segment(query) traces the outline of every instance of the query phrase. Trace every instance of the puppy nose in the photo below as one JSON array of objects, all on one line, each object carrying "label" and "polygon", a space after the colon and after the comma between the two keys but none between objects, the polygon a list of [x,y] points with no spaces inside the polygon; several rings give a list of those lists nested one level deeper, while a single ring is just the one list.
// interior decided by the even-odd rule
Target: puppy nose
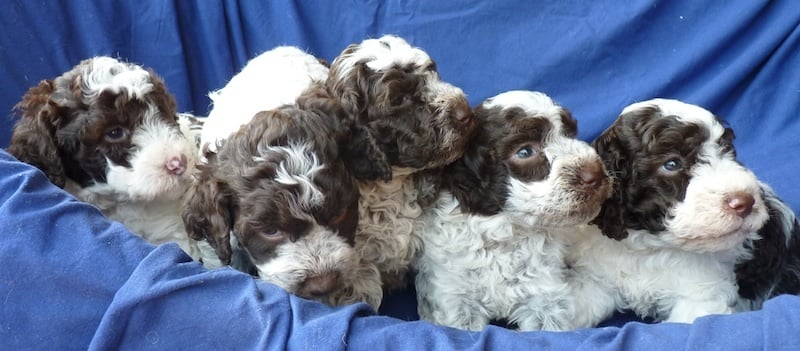
[{"label": "puppy nose", "polygon": [[726,199],[726,204],[729,210],[734,212],[738,216],[743,218],[748,216],[752,211],[755,200],[753,196],[749,194],[745,193],[734,193]]},{"label": "puppy nose", "polygon": [[338,286],[339,278],[339,272],[327,272],[309,277],[304,282],[299,295],[311,297],[320,297],[331,293]]},{"label": "puppy nose", "polygon": [[169,173],[176,175],[182,175],[186,170],[187,163],[187,159],[185,155],[181,154],[180,156],[175,156],[171,158],[166,162],[165,167]]},{"label": "puppy nose", "polygon": [[457,122],[465,124],[469,123],[472,119],[473,116],[472,111],[467,102],[457,104],[453,109],[453,117]]},{"label": "puppy nose", "polygon": [[597,188],[602,184],[602,180],[605,175],[601,163],[591,163],[584,166],[579,170],[578,174],[578,178],[581,186],[585,188]]}]

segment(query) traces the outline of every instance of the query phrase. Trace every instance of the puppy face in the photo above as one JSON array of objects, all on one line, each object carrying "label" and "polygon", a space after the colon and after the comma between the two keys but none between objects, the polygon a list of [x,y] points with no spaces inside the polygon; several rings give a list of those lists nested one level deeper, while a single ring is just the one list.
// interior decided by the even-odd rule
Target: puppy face
[{"label": "puppy face", "polygon": [[71,70],[52,80],[46,80],[29,90],[17,106],[22,118],[16,125],[8,151],[18,158],[42,169],[55,184],[64,187],[69,180],[91,193],[94,187],[127,199],[150,200],[158,196],[180,196],[190,180],[187,170],[192,167],[197,150],[194,141],[183,135],[177,121],[174,99],[167,91],[163,81],[152,73],[138,66],[107,57],[97,57],[83,61]]},{"label": "puppy face", "polygon": [[476,108],[475,113],[479,125],[474,140],[462,159],[456,162],[447,169],[450,187],[464,210],[482,214],[506,213],[517,222],[527,226],[560,227],[586,223],[597,215],[601,205],[609,196],[610,180],[597,154],[588,144],[576,139],[577,124],[569,112],[542,93],[525,91],[510,91],[488,99]]},{"label": "puppy face", "polygon": [[355,181],[340,159],[338,144],[344,141],[346,133],[335,117],[321,116],[316,109],[301,104],[303,109],[291,106],[258,113],[251,121],[218,146],[218,153],[207,153],[208,164],[199,166],[198,178],[184,202],[183,218],[188,232],[193,238],[208,240],[224,263],[230,263],[231,255],[230,232],[234,233],[239,244],[257,268],[260,277],[301,296],[325,301],[346,282],[354,279],[356,260],[353,244],[358,215],[357,205],[358,193]]},{"label": "puppy face", "polygon": [[737,247],[751,233],[759,228],[768,217],[758,183],[754,175],[736,161],[732,130],[725,128],[713,114],[699,107],[674,100],[657,99],[629,105],[613,124],[593,143],[615,178],[615,194],[604,206],[600,216],[595,220],[605,235],[618,239],[625,238],[631,230],[656,235],[658,240],[667,245],[700,252],[727,250]]},{"label": "puppy face", "polygon": [[326,84],[333,95],[339,100],[355,122],[348,161],[359,179],[390,179],[393,171],[414,171],[444,166],[461,155],[474,128],[474,124],[469,105],[464,94],[460,89],[440,80],[435,64],[425,52],[411,46],[403,39],[393,36],[385,36],[378,39],[370,39],[348,47],[332,63],[329,76]]}]

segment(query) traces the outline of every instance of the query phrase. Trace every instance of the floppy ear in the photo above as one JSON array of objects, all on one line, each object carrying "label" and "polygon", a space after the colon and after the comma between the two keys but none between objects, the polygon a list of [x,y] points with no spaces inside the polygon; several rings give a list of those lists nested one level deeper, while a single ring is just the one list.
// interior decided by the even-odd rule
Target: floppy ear
[{"label": "floppy ear", "polygon": [[768,220],[758,232],[760,239],[752,242],[753,258],[737,264],[735,271],[739,288],[739,296],[750,299],[768,298],[782,294],[800,294],[800,225],[795,215],[790,207],[778,197],[768,185],[761,183],[762,193],[769,216]]},{"label": "floppy ear", "polygon": [[598,215],[591,223],[597,225],[605,236],[618,240],[622,240],[628,236],[625,223],[626,213],[626,209],[624,201],[626,188],[630,175],[630,164],[619,139],[622,137],[619,124],[615,122],[615,124],[600,135],[592,144],[612,176],[613,180],[613,189],[611,197],[605,201]]},{"label": "floppy ear", "polygon": [[43,80],[35,87],[29,89],[15,108],[20,112],[21,118],[16,124],[7,151],[18,159],[35,166],[44,172],[53,183],[60,187],[64,187],[67,177],[56,139],[56,132],[61,123],[62,107],[58,106],[51,98],[54,91],[54,85],[52,80]]},{"label": "floppy ear", "polygon": [[354,176],[360,180],[375,180],[380,179],[388,181],[392,178],[392,170],[387,156],[382,150],[378,142],[370,131],[365,126],[355,126],[351,128],[350,137],[344,148],[343,160],[345,164]]},{"label": "floppy ear", "polygon": [[[232,191],[226,182],[214,176],[210,165],[202,165],[197,165],[198,177],[184,198],[181,214],[188,236],[196,240],[206,240],[214,249],[223,264],[230,265],[231,257],[230,232],[233,228],[234,198]],[[206,154],[210,164],[213,158],[212,154]]]},{"label": "floppy ear", "polygon": [[492,149],[483,145],[480,140],[476,140],[465,152],[463,156],[445,168],[443,181],[445,185],[459,202],[462,212],[478,213],[485,215],[496,214],[502,210],[508,195],[507,181],[509,172],[505,166],[501,164],[502,160],[494,154]]},{"label": "floppy ear", "polygon": [[501,157],[494,148],[506,127],[497,124],[487,116],[492,112],[480,106],[474,110],[476,122],[476,134],[461,157],[446,167],[443,174],[443,184],[459,202],[461,211],[486,215],[496,214],[501,211],[508,196],[508,170]]}]

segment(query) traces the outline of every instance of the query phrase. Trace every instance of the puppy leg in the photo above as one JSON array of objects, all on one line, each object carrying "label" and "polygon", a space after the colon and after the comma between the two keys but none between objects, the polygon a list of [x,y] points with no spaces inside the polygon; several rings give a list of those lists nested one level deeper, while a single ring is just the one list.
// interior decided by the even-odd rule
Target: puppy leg
[{"label": "puppy leg", "polygon": [[706,315],[717,314],[730,314],[734,312],[733,303],[727,299],[717,298],[712,298],[701,300],[683,297],[677,300],[675,304],[664,322],[686,323],[693,323],[695,319]]},{"label": "puppy leg", "polygon": [[542,295],[535,296],[513,310],[511,314],[510,319],[517,322],[519,331],[533,331],[537,330],[560,331],[573,329],[572,325],[572,321],[574,313],[574,304],[569,292],[566,287],[560,291],[556,291]]}]

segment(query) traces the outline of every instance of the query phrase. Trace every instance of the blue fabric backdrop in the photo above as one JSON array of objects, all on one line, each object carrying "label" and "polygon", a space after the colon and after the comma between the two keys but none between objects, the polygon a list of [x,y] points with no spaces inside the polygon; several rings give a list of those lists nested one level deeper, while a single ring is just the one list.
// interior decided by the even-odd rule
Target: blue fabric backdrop
[{"label": "blue fabric backdrop", "polygon": [[[11,109],[29,87],[66,71],[82,59],[97,55],[112,55],[152,68],[164,78],[182,110],[204,116],[209,110],[208,92],[221,87],[252,57],[277,45],[296,45],[330,61],[348,44],[389,33],[397,34],[429,52],[436,61],[442,77],[463,89],[473,104],[508,89],[541,90],[571,110],[579,122],[579,136],[588,142],[608,126],[626,104],[655,97],[675,98],[704,106],[727,120],[736,132],[739,157],[798,211],[800,207],[798,180],[800,141],[800,37],[800,2],[792,0],[764,1],[742,0],[721,1],[667,0],[586,1],[580,0],[527,1],[499,0],[428,1],[422,0],[374,1],[370,0],[244,1],[77,0],[47,1],[7,0],[0,5],[0,108],[8,117],[0,122],[0,147],[6,146],[14,123]],[[413,296],[401,294],[388,303],[385,313],[413,320]]]}]

